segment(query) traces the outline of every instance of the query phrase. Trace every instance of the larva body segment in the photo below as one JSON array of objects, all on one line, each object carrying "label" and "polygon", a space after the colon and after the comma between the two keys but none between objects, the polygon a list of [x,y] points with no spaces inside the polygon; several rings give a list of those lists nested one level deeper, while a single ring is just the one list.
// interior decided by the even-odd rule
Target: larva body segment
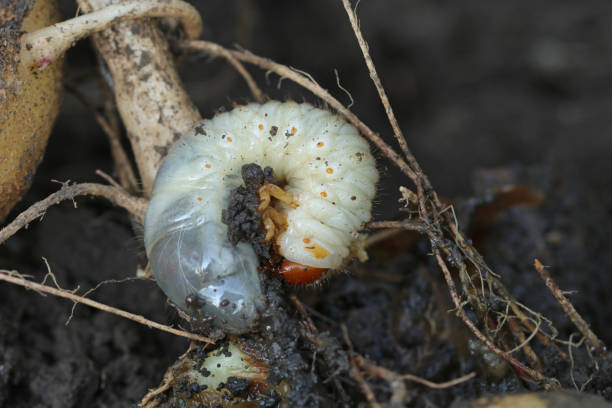
[{"label": "larva body segment", "polygon": [[227,207],[230,191],[242,184],[241,169],[244,164],[251,163],[272,167],[275,177],[296,200],[296,208],[280,202],[274,204],[275,209],[287,218],[287,229],[275,238],[279,253],[289,261],[315,268],[339,268],[349,255],[349,248],[356,234],[371,217],[371,205],[378,176],[367,142],[361,138],[356,129],[337,116],[307,104],[273,102],[262,104],[249,104],[197,124],[192,132],[181,138],[169,152],[157,175],[145,222],[145,244],[153,272],[160,286],[176,305],[188,311],[193,306],[185,300],[191,295],[197,295],[199,308],[205,313],[217,317],[217,325],[230,332],[241,333],[251,328],[264,304],[257,271],[257,257],[249,243],[241,242],[234,246],[227,240],[227,226],[221,222],[222,210]]}]

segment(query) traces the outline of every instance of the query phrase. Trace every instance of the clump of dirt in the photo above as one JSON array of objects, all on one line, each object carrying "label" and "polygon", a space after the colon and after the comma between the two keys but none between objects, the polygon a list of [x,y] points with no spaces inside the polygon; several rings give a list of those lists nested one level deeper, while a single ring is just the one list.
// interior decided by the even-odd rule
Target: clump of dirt
[{"label": "clump of dirt", "polygon": [[271,167],[262,168],[253,162],[242,166],[241,173],[244,184],[233,189],[230,193],[228,205],[222,212],[222,222],[228,226],[228,239],[234,245],[241,241],[250,243],[260,259],[269,260],[273,253],[273,244],[265,240],[266,232],[263,225],[262,216],[258,210],[260,199],[259,190],[266,183],[277,184]]},{"label": "clump of dirt", "polygon": [[[261,330],[239,338],[233,337],[217,343],[212,347],[200,346],[188,353],[175,364],[171,386],[156,402],[156,406],[163,407],[184,406],[190,408],[199,407],[203,401],[223,407],[237,406],[250,407],[302,406],[307,407],[337,407],[339,401],[348,407],[351,400],[338,391],[344,389],[337,383],[338,388],[321,383],[322,378],[349,378],[349,367],[346,353],[337,339],[325,333],[320,336],[304,326],[294,306],[285,294],[285,288],[279,280],[262,275],[266,296],[267,308],[261,320]],[[237,376],[230,376],[216,388],[203,387],[196,376],[189,374],[189,370],[196,370],[205,377],[214,376],[219,377],[225,368],[222,362],[202,373],[201,367],[206,366],[207,358],[232,357],[227,347],[230,342],[241,349],[245,356],[242,364],[259,367],[259,371],[266,373],[252,381],[243,377],[250,369],[239,370]]]}]

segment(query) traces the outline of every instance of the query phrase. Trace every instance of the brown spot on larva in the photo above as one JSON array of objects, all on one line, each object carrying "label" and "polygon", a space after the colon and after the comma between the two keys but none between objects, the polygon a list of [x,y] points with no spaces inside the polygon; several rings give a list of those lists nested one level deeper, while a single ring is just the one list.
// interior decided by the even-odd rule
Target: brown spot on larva
[{"label": "brown spot on larva", "polygon": [[263,130],[264,129],[264,125],[260,123],[258,126],[258,128],[259,130]]},{"label": "brown spot on larva", "polygon": [[233,140],[231,137],[227,137],[227,141],[230,142],[234,141]]},{"label": "brown spot on larva", "polygon": [[332,174],[333,173],[333,169],[329,167],[326,169],[326,171],[328,174]]},{"label": "brown spot on larva", "polygon": [[351,198],[350,199],[354,201],[355,199],[356,201],[356,196],[351,196]]},{"label": "brown spot on larva", "polygon": [[316,243],[315,242],[312,246],[308,246],[303,248],[310,252],[317,259],[322,259],[326,258],[329,254],[330,252],[326,249]]},{"label": "brown spot on larva", "polygon": [[303,243],[308,244],[312,241],[308,238],[303,238]]},{"label": "brown spot on larva", "polygon": [[296,127],[292,127],[291,129],[291,133],[292,135],[296,134],[298,130],[297,129]]},{"label": "brown spot on larva", "polygon": [[361,162],[363,159],[364,154],[360,152],[356,152],[358,153],[355,153],[355,155],[358,161]]},{"label": "brown spot on larva", "polygon": [[278,131],[278,127],[276,126],[272,126],[270,130],[270,134],[271,136],[275,136],[276,135]]},{"label": "brown spot on larva", "polygon": [[211,164],[207,163],[205,165],[206,168],[210,169],[211,168]]},{"label": "brown spot on larva", "polygon": [[204,199],[201,197],[197,197],[198,202],[199,201],[202,201]]},{"label": "brown spot on larva", "polygon": [[317,143],[316,146],[320,148],[324,146],[324,142],[321,141]]},{"label": "brown spot on larva", "polygon": [[327,193],[326,192],[322,192],[320,193],[321,197],[325,198],[327,197]]}]

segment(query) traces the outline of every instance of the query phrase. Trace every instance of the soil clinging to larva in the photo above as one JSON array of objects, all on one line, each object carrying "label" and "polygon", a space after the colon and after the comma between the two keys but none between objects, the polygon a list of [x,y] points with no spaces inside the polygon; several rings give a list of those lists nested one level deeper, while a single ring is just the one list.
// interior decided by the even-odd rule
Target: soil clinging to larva
[{"label": "soil clinging to larva", "polygon": [[277,184],[273,174],[273,169],[269,167],[262,168],[258,165],[254,163],[244,164],[241,170],[242,178],[244,182],[244,186],[239,186],[230,192],[228,207],[222,211],[222,222],[228,226],[228,239],[234,245],[242,241],[250,243],[252,245],[255,252],[261,259],[269,260],[273,253],[272,242],[266,242],[265,237],[266,233],[263,224],[261,215],[257,210],[259,203],[259,189],[266,183]]},{"label": "soil clinging to larva", "polygon": [[[339,407],[351,406],[346,395],[339,394],[335,388],[321,383],[320,378],[349,378],[348,354],[343,349],[340,340],[326,333],[314,334],[295,317],[295,310],[286,296],[281,281],[262,275],[262,283],[265,288],[267,307],[261,319],[261,330],[241,338],[234,337],[217,343],[212,349],[208,346],[200,346],[192,350],[175,365],[173,382],[170,388],[161,398],[158,407],[168,408],[178,406],[191,407],[210,406],[229,407],[233,406],[260,407],[297,406],[314,408]],[[226,379],[215,389],[204,387],[197,377],[189,374],[195,369],[205,378],[220,374],[229,360],[220,358],[215,374],[205,369],[207,359],[221,356],[232,357],[230,342],[248,356],[242,360],[246,367],[256,366],[267,373],[262,375],[265,379],[246,379],[237,374]]]}]

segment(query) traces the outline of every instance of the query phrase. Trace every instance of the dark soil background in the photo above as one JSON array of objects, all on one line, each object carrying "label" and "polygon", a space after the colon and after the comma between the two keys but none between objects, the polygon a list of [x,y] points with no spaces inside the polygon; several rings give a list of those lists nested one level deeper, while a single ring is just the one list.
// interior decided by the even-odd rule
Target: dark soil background
[{"label": "dark soil background", "polygon": [[[612,288],[612,159],[612,4],[607,0],[576,1],[550,0],[499,2],[485,1],[363,0],[358,9],[362,29],[409,144],[439,194],[454,201],[466,230],[493,187],[515,184],[530,186],[547,198],[537,208],[513,207],[501,213],[478,242],[485,258],[519,300],[550,317],[565,338],[574,330],[531,266],[536,256],[550,269],[562,289],[576,291],[570,299],[605,343],[612,344],[609,293]],[[410,406],[448,406],[454,401],[492,393],[531,389],[510,370],[495,371],[478,345],[447,334],[463,331],[448,310],[447,296],[425,242],[396,239],[372,250],[370,263],[356,266],[354,275],[339,275],[321,287],[298,292],[312,308],[318,328],[337,334],[339,321],[346,324],[357,351],[392,370],[417,374],[438,382],[477,370],[477,378],[450,390],[439,391],[410,385]],[[67,326],[72,303],[0,283],[0,407],[133,407],[147,390],[159,383],[165,370],[187,347],[187,341],[81,305]],[[231,47],[235,43],[258,54],[311,73],[318,82],[348,104],[349,99],[336,85],[334,68],[355,101],[353,112],[392,143],[390,130],[340,1],[212,1],[196,2],[204,18],[205,38]],[[15,269],[39,282],[46,273],[45,256],[61,287],[88,289],[101,281],[135,276],[137,267],[145,265],[141,235],[134,233],[127,215],[102,201],[80,198],[76,210],[70,202],[51,209],[41,222],[35,222],[0,247],[0,269]],[[62,111],[30,193],[9,218],[60,187],[49,180],[97,181],[96,168],[113,174],[107,140],[92,116],[101,103],[97,58],[88,41],[83,41],[67,54],[66,89]],[[251,98],[243,81],[224,61],[191,56],[181,58],[180,73],[203,117]],[[92,296],[97,300],[165,323],[175,317],[154,283],[138,280],[103,286]],[[398,187],[409,182],[378,154],[382,178],[374,217],[387,220],[397,214]],[[277,78],[250,68],[266,93],[274,98],[315,101],[312,96],[285,80],[277,90]],[[586,390],[612,399],[611,365],[605,362]],[[572,387],[570,367],[548,355],[545,374],[559,378],[565,387]],[[578,354],[573,378],[579,387],[594,371],[586,356]],[[341,403],[352,407],[363,399],[353,379],[345,378],[348,395]],[[387,385],[373,380],[374,391],[381,402],[390,397]],[[66,18],[75,14],[73,2],[61,1]]]}]

